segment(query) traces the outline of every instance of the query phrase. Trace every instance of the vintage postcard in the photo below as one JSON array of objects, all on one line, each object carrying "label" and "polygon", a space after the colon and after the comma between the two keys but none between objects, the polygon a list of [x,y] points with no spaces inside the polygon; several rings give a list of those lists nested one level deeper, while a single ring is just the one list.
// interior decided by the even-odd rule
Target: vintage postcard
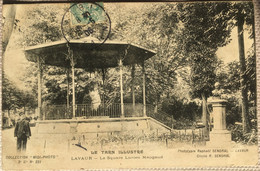
[{"label": "vintage postcard", "polygon": [[221,167],[258,166],[258,155],[256,91],[256,66],[254,5],[252,1],[226,1],[218,2],[104,2],[3,4],[2,77],[2,168],[6,170],[89,169],[113,169],[199,167]]}]

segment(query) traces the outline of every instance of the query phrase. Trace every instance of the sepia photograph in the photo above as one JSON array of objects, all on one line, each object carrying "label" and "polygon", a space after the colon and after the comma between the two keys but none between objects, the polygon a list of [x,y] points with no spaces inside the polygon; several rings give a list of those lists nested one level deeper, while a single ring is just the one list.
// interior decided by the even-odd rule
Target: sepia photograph
[{"label": "sepia photograph", "polygon": [[2,125],[1,129],[2,159],[2,168],[6,170],[89,169],[137,169],[185,167],[213,167],[258,166],[258,141],[256,93],[256,61],[254,5],[252,1],[227,1],[215,2],[104,2],[3,4],[2,55]]}]

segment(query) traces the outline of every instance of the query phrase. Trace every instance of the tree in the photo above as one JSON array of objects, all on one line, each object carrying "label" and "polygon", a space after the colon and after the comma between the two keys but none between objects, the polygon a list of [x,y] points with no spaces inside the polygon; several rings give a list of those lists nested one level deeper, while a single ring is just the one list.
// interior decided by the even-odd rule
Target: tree
[{"label": "tree", "polygon": [[[234,3],[228,3],[226,7],[227,8],[229,9],[229,21],[226,23],[229,25],[233,28],[237,27],[238,33],[239,58],[239,64],[240,70],[239,68],[240,78],[240,87],[242,103],[242,114],[243,132],[246,133],[250,131],[250,127],[251,127],[250,123],[248,107],[249,103],[248,102],[248,90],[249,86],[248,82],[249,82],[253,83],[255,79],[254,78],[253,69],[249,69],[249,66],[247,66],[247,61],[245,56],[244,39],[244,32],[247,28],[250,34],[249,38],[253,38],[254,36],[254,22],[253,7],[253,3],[251,2],[236,2]],[[254,59],[252,57],[250,61],[251,65],[250,68],[253,68],[254,63]],[[254,52],[251,49],[251,57],[254,56]],[[248,80],[253,80],[252,82]]]},{"label": "tree", "polygon": [[184,40],[186,53],[189,56],[191,69],[191,79],[190,85],[192,89],[191,93],[194,98],[198,98],[202,99],[202,120],[205,127],[204,131],[206,136],[208,136],[208,117],[206,107],[207,99],[212,93],[216,79],[216,74],[215,72],[217,64],[216,56],[216,52],[219,47],[226,45],[229,41],[230,34],[231,28],[227,23],[229,18],[228,13],[229,9],[226,7],[226,3],[191,3],[187,4],[179,4],[178,7],[179,11],[181,11],[180,16],[180,20],[182,21],[184,29],[183,28],[182,36]]},{"label": "tree", "polygon": [[247,80],[246,84],[248,88],[250,94],[249,95],[249,101],[253,101],[253,106],[257,107],[256,106],[256,56],[254,46],[254,44],[250,49],[248,53],[248,56],[246,60],[246,76]]},{"label": "tree", "polygon": [[16,10],[16,6],[14,5],[6,5],[5,7],[4,5],[3,15],[4,13],[3,18],[4,18],[3,29],[3,39],[2,43],[3,43],[2,45],[3,55],[5,51],[8,44],[10,38],[12,34],[13,29],[16,24],[17,20],[15,20]]},{"label": "tree", "polygon": [[[215,89],[213,92],[213,96],[218,96],[228,101],[227,110],[227,124],[233,124],[236,122],[242,122],[241,115],[241,109],[242,97],[240,85],[240,77],[241,69],[239,61],[234,61],[227,64],[222,64],[218,66],[217,71],[217,81],[215,85]],[[250,119],[256,119],[256,78],[255,51],[251,47],[248,54],[246,61],[246,76],[247,80],[246,85],[248,88],[248,96],[247,94],[248,102],[248,106],[249,110],[248,117]]]},{"label": "tree", "polygon": [[[216,79],[216,68],[217,62],[215,54],[218,48],[225,45],[229,42],[230,32],[235,25],[229,11],[233,9],[231,3],[189,3],[169,4],[165,3],[163,4],[147,4],[128,8],[124,8],[124,4],[105,4],[105,8],[113,22],[110,40],[121,40],[141,45],[149,49],[156,51],[157,54],[145,62],[146,72],[147,92],[147,102],[157,106],[163,101],[162,97],[170,98],[175,95],[178,77],[184,77],[188,74],[182,74],[181,69],[186,69],[192,73],[189,77],[189,83],[193,97],[203,99],[203,113],[204,125],[207,122],[205,109],[207,98],[211,95]],[[28,10],[27,16],[21,22],[26,24],[20,26],[22,40],[20,44],[24,46],[34,45],[63,39],[60,28],[61,18],[67,7],[58,8],[52,5],[40,5]],[[99,92],[103,97],[104,101],[109,102],[109,97],[115,101],[118,100],[118,78],[116,74],[117,69],[109,69],[105,71],[105,83],[103,87],[102,70],[93,71],[96,79],[91,79],[90,74],[80,69],[76,69],[77,94],[78,104],[89,100],[88,92],[92,90],[94,85],[99,85]],[[44,97],[53,103],[57,104],[65,102],[66,92],[66,72],[64,68],[51,67],[45,69],[45,89]],[[69,19],[64,21],[67,31],[71,38],[81,38],[83,33],[81,26],[69,27]],[[125,81],[126,98],[130,99],[131,78],[130,71],[132,67],[125,67],[124,79]],[[136,85],[142,85],[140,77],[142,73],[141,67],[136,67]],[[140,98],[142,89],[136,86],[137,98]],[[253,21],[246,18],[245,21],[249,23]]]},{"label": "tree", "polygon": [[17,96],[17,90],[12,82],[10,82],[8,78],[7,79],[5,75],[3,75],[3,79],[2,86],[3,87],[2,92],[2,109],[4,110],[8,110],[8,111],[12,109],[18,108],[20,106],[19,102],[19,98]]},{"label": "tree", "polygon": [[33,108],[37,105],[35,105],[35,96],[29,92],[18,89],[13,82],[11,82],[4,74],[3,78],[3,82],[2,97],[3,100],[2,107],[3,110],[9,110],[7,111],[14,109],[18,109],[23,107],[25,111],[26,106],[27,107]]},{"label": "tree", "polygon": [[[229,9],[229,12],[227,16],[228,20],[229,21],[225,23],[228,25],[232,28],[237,27],[238,33],[239,56],[240,70],[240,86],[242,101],[242,114],[243,132],[246,133],[250,131],[250,127],[251,127],[249,119],[248,102],[248,79],[255,80],[254,75],[251,68],[251,71],[252,72],[249,72],[246,62],[245,52],[244,45],[244,32],[246,29],[249,30],[250,34],[249,38],[254,38],[254,26],[253,3],[251,2],[238,2],[234,3],[227,3],[227,6],[223,8]],[[254,66],[254,60],[251,60],[251,67],[252,67],[252,63]],[[254,56],[252,52],[250,56]],[[251,76],[247,75],[247,74],[251,73],[251,74]],[[253,80],[252,83],[254,82]]]},{"label": "tree", "polygon": [[[175,7],[175,5],[169,4],[167,5],[157,5],[155,9],[146,7],[138,8],[139,13],[134,13],[134,8],[130,9],[130,15],[123,11],[117,13],[119,9],[115,8],[115,13],[112,9],[109,13],[112,19],[113,18],[125,16],[125,20],[120,19],[116,20],[116,27],[114,27],[112,33],[110,39],[118,39],[135,43],[140,44],[151,49],[158,50],[158,54],[155,58],[146,62],[147,74],[147,88],[153,90],[146,93],[149,95],[147,100],[151,103],[156,102],[157,104],[161,96],[169,94],[171,89],[173,86],[176,79],[176,70],[185,64],[185,59],[181,53],[181,51],[175,51],[176,47],[174,35],[177,35],[176,28],[177,19],[175,12],[171,12]],[[58,8],[54,6],[46,5],[42,5],[29,9],[25,17],[20,19],[20,23],[24,24],[18,26],[21,34],[20,45],[25,46],[29,46],[62,39],[60,28],[60,24],[61,18],[64,13],[66,8]],[[61,103],[61,101],[66,95],[66,81],[65,70],[52,67],[47,67],[44,71],[44,76],[45,88],[43,96],[47,100],[56,104]],[[76,70],[77,90],[79,92],[77,95],[78,102],[82,102],[91,87],[85,84],[91,82],[88,74],[81,70]],[[117,92],[118,88],[115,83],[118,81],[118,77],[112,77],[113,70],[106,72],[111,77],[106,77],[105,92],[106,100],[109,96],[113,99],[117,99]],[[80,38],[83,32],[80,32],[81,29],[77,27],[72,27],[68,33],[71,37]],[[137,77],[142,74],[140,66],[136,68],[136,85],[141,85],[141,80]],[[97,84],[102,85],[102,75],[99,71],[94,74],[99,78],[91,84]],[[130,75],[126,73],[124,75],[126,79],[126,89],[130,87],[131,79]],[[156,11],[157,9],[165,10],[166,14],[159,16],[158,17]],[[157,34],[161,37],[162,41],[157,42]],[[148,29],[148,33],[145,31],[139,31],[144,27]],[[66,30],[68,25],[69,21],[65,19]],[[102,95],[104,90],[101,87],[99,90]],[[127,73],[131,68],[126,67]],[[105,7],[109,10],[109,5]],[[145,17],[150,17],[149,21]],[[142,90],[137,88],[137,92]],[[152,18],[156,18],[155,22]],[[33,31],[34,35],[30,35]],[[77,35],[73,35],[73,33],[77,33]]]},{"label": "tree", "polygon": [[240,77],[239,72],[240,74],[240,69],[239,62],[235,61],[225,64],[223,62],[219,64],[217,68],[215,88],[212,92],[214,96],[219,97],[228,101],[228,105],[226,107],[226,115],[227,115],[226,119],[227,125],[234,125],[236,121],[237,122],[241,122],[241,117],[239,113],[240,111],[241,95],[239,91],[240,87]]},{"label": "tree", "polygon": [[[30,46],[60,40],[65,38],[62,35],[60,26],[62,17],[69,6],[61,6],[63,5],[55,6],[47,4],[43,5],[35,6],[34,7],[26,11],[27,15],[23,18],[20,19],[20,23],[24,23],[19,28],[21,37],[20,46]],[[70,99],[70,90],[68,96],[66,95],[68,86],[66,73],[71,68],[61,68],[53,66],[43,66],[44,87],[43,88],[43,98],[47,103],[56,104],[64,104],[66,101],[66,96]],[[93,89],[93,85],[97,84],[102,85],[100,82],[101,74],[95,71],[91,74],[97,75],[98,79],[91,78],[89,72],[82,69],[75,69],[76,95],[76,103],[83,103],[84,99],[88,99],[88,93]],[[84,33],[82,27],[84,26],[74,26],[70,24],[70,18],[68,17],[70,13],[66,13],[66,16],[63,23],[63,27],[65,31],[67,36],[74,39],[82,38]],[[37,75],[34,74],[29,77],[34,77]],[[31,35],[32,31],[35,34]],[[69,83],[71,80],[69,78]],[[34,72],[35,73],[36,69],[36,67]],[[102,92],[102,89],[99,90]],[[36,92],[38,91],[32,90]],[[33,66],[35,65],[31,64]]]},{"label": "tree", "polygon": [[236,23],[238,31],[238,37],[239,51],[240,71],[240,76],[241,80],[240,83],[242,98],[242,118],[243,128],[243,132],[246,133],[250,131],[251,126],[248,115],[249,115],[248,102],[248,87],[246,84],[247,80],[246,73],[246,64],[244,46],[244,33],[243,35],[244,29],[244,24],[246,23],[253,24],[253,17],[252,13],[253,8],[251,3],[251,6],[249,3],[245,5],[246,4],[238,3],[234,5],[235,12],[236,14],[235,18],[237,21]]},{"label": "tree", "polygon": [[[165,96],[169,98],[173,93],[174,86],[177,80],[177,71],[186,65],[187,59],[183,52],[183,43],[181,38],[179,35],[181,31],[181,27],[178,26],[179,23],[178,18],[178,12],[176,8],[176,4],[146,4],[141,6],[138,8],[132,8],[126,9],[127,11],[123,8],[112,8],[108,12],[115,23],[115,27],[113,27],[112,34],[111,39],[120,39],[132,43],[138,44],[152,50],[156,51],[156,55],[145,62],[146,74],[146,88],[150,90],[147,93],[147,99],[148,103],[155,104],[157,107],[161,102],[161,97]],[[140,67],[136,67],[136,85],[140,85],[142,80],[137,78],[142,74]],[[163,11],[162,13],[158,13],[158,11]],[[124,9],[123,12],[119,9]],[[130,84],[125,86],[130,87]]]}]

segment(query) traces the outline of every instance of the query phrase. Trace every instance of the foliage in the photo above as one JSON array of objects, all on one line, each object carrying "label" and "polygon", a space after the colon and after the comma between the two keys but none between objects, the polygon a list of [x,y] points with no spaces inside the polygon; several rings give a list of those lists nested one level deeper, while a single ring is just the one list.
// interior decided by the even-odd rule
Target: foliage
[{"label": "foliage", "polygon": [[[201,111],[195,103],[191,101],[191,96],[184,92],[190,91],[193,98],[201,98],[203,93],[206,98],[212,95],[213,89],[227,98],[231,104],[227,114],[228,115],[227,122],[232,123],[238,121],[239,104],[241,95],[237,93],[240,87],[239,80],[239,63],[236,62],[230,63],[226,70],[218,70],[219,62],[216,58],[216,52],[218,48],[227,45],[230,41],[230,30],[236,26],[237,12],[239,8],[243,8],[242,13],[245,18],[245,24],[250,26],[253,22],[252,17],[251,3],[212,3],[164,3],[148,4],[124,8],[127,4],[105,4],[105,8],[111,19],[112,23],[112,29],[109,40],[119,40],[140,45],[156,52],[155,56],[145,62],[146,74],[146,87],[147,103],[156,105],[161,109],[170,114],[177,120],[194,120],[199,116]],[[30,46],[63,39],[60,28],[61,18],[68,6],[45,5],[36,6],[27,10],[25,15],[17,24],[17,28],[21,37],[18,43],[22,46]],[[110,68],[103,70],[95,70],[91,74],[82,69],[75,69],[76,95],[76,103],[90,103],[92,100],[89,94],[97,87],[99,96],[107,103],[120,102],[119,93],[119,77],[118,68]],[[44,89],[43,94],[44,100],[51,104],[66,104],[67,82],[66,69],[50,66],[43,68],[44,72]],[[252,79],[247,79],[247,85],[250,91],[250,98],[252,103],[255,99],[256,95],[255,90],[255,55],[252,49],[247,60],[247,77]],[[131,75],[131,65],[124,68],[123,80],[124,78],[124,90],[125,102],[132,102],[131,87],[132,82]],[[136,65],[135,80],[136,103],[142,103],[142,64]],[[70,38],[81,38],[83,34],[81,26],[71,27],[67,17],[64,22],[64,27]],[[32,94],[37,95],[37,83],[29,80],[36,80],[36,66],[31,63],[31,75],[26,76],[27,85],[32,87]],[[12,91],[12,86],[7,85],[11,90],[6,92]],[[104,83],[102,78],[105,72]],[[219,87],[215,86],[218,81]],[[72,99],[70,90],[70,101]],[[227,67],[223,65],[222,69]],[[254,28],[248,27],[249,30]]]},{"label": "foliage", "polygon": [[[254,33],[254,30],[254,26],[252,26],[253,22],[253,8],[252,4],[248,3],[244,4],[240,3],[235,3],[233,6],[234,11],[233,15],[235,19],[236,23],[235,23],[238,29],[238,35],[239,51],[240,71],[240,83],[242,102],[242,117],[243,129],[244,133],[248,133],[250,131],[251,127],[249,112],[248,97],[247,77],[246,76],[246,63],[244,49],[244,37],[243,39],[244,33],[244,24],[252,25],[251,26]],[[250,35],[254,35],[255,34],[253,33]]]},{"label": "foliage", "polygon": [[[163,95],[169,96],[170,90],[171,92],[176,82],[176,71],[184,66],[186,59],[181,48],[182,43],[177,43],[177,41],[181,41],[178,36],[179,33],[177,13],[175,4],[147,4],[142,6],[139,8],[129,8],[128,11],[122,11],[123,8],[110,7],[108,12],[113,20],[114,17],[114,27],[112,27],[112,32],[111,39],[117,39],[133,43],[139,44],[149,49],[156,51],[156,55],[145,62],[146,74],[146,88],[150,91],[147,91],[147,99],[148,103],[153,103],[157,105]],[[141,67],[136,67],[136,85],[141,85],[143,80],[138,79],[141,75]],[[162,13],[158,13],[158,11],[165,11]],[[131,81],[126,81],[127,83],[131,83]],[[130,87],[130,85],[126,85],[126,87]]]},{"label": "foliage", "polygon": [[252,38],[254,38],[255,33],[254,22],[254,10],[253,3],[251,2],[239,2],[235,3],[229,3],[228,6],[230,10],[229,13],[230,13],[229,16],[230,25],[234,26],[233,27],[238,25],[238,21],[241,19],[243,19],[245,22],[245,30],[248,30],[250,35],[249,37]]},{"label": "foliage", "polygon": [[45,5],[33,6],[29,9],[25,10],[26,14],[22,19],[21,17],[20,21],[19,30],[22,34],[21,33],[22,40],[21,45],[25,47],[44,43],[53,41],[60,40],[62,35],[61,36],[60,26],[62,14],[64,13],[64,9],[58,7],[50,4]]},{"label": "foliage", "polygon": [[[236,122],[241,122],[241,116],[240,114],[241,110],[240,108],[241,104],[240,81],[240,63],[236,61],[229,63],[225,65],[223,63],[218,66],[217,73],[217,81],[215,85],[215,89],[212,94],[228,101],[227,109],[227,124],[233,124]],[[249,92],[248,96],[249,100],[249,119],[251,120],[256,118],[255,114],[255,106],[256,98],[255,100],[256,87],[255,83],[256,85],[255,79],[256,81],[255,62],[255,58],[254,53],[251,52],[253,51],[249,51],[249,53],[246,62],[247,60],[247,68],[246,72],[247,78],[247,85],[249,88]]]},{"label": "foliage", "polygon": [[2,87],[3,87],[2,92],[2,101],[3,101],[2,105],[2,109],[5,110],[18,109],[16,108],[28,107],[33,108],[36,106],[35,101],[35,96],[29,92],[23,91],[17,88],[13,82],[11,82],[4,74],[3,78]]},{"label": "foliage", "polygon": [[190,60],[191,70],[191,81],[192,93],[193,97],[201,98],[201,95],[204,94],[206,98],[210,96],[211,92],[214,88],[215,81],[216,57],[215,55],[217,48],[226,45],[229,41],[230,33],[231,29],[227,23],[227,14],[229,9],[225,7],[226,3],[191,3],[186,5],[182,4],[177,5],[181,12],[180,17],[184,27],[182,36],[184,39],[185,45],[185,49]]},{"label": "foliage", "polygon": [[257,128],[253,129],[252,130],[251,132],[245,134],[243,131],[243,130],[242,126],[238,125],[233,125],[235,126],[230,127],[232,140],[236,142],[236,143],[240,143],[250,145],[257,145],[258,141],[257,134]]},{"label": "foliage", "polygon": [[215,57],[209,57],[210,53],[206,58],[203,54],[203,56],[194,56],[192,60],[193,60],[191,68],[192,71],[191,76],[191,84],[192,90],[191,95],[195,98],[201,98],[203,93],[206,97],[206,98],[212,95],[212,90],[214,89],[214,85],[216,80],[216,76],[214,71],[216,67],[215,65],[216,61]]},{"label": "foliage", "polygon": [[[158,102],[162,96],[169,95],[172,91],[176,82],[176,71],[186,65],[187,59],[186,50],[195,36],[199,40],[200,33],[205,28],[197,29],[195,34],[191,34],[194,29],[188,33],[189,28],[183,30],[183,26],[188,27],[193,22],[198,22],[196,21],[190,21],[182,15],[181,10],[177,9],[175,4],[159,4],[152,7],[150,6],[145,6],[138,8],[138,12],[134,13],[133,14],[134,8],[130,8],[128,13],[120,11],[122,9],[107,6],[108,11],[112,19],[115,18],[112,32],[111,39],[117,39],[139,44],[141,44],[146,47],[157,51],[157,55],[151,59],[145,64],[147,76],[147,88],[150,92],[147,92],[148,102],[153,103]],[[35,9],[29,10],[31,16],[28,20],[33,20],[34,18],[38,18],[38,24],[26,25],[21,29],[24,34],[25,42],[27,46],[61,39],[59,24],[61,18],[52,16],[58,16],[64,13],[64,9],[57,9],[54,7],[44,6],[40,6]],[[65,93],[64,88],[60,88],[57,84],[58,80],[47,81],[46,84],[50,92],[63,92],[63,95],[56,93],[56,97],[64,100]],[[130,87],[131,79],[126,73],[126,83],[125,88],[126,90]],[[139,78],[141,74],[141,68],[137,66],[136,78]],[[59,83],[65,84],[65,77],[59,74],[59,78],[64,78]],[[136,79],[136,85],[141,85],[141,79]],[[77,83],[80,89],[84,87],[81,83]],[[31,32],[35,33],[33,37],[27,35]],[[192,9],[195,7],[191,6],[183,11],[187,12],[188,8]],[[119,16],[124,19],[116,20]],[[78,97],[83,94],[81,90]],[[164,11],[164,13],[158,13],[158,11]],[[142,27],[144,31],[139,31]],[[142,90],[137,88],[137,92]],[[195,14],[199,11],[194,10]],[[111,89],[116,87],[110,86]],[[178,22],[182,19],[182,23]],[[35,22],[27,22],[31,24]],[[102,89],[100,89],[100,93],[102,93]],[[183,41],[183,36],[186,37]],[[49,86],[54,85],[53,88]],[[214,9],[210,12],[213,13]],[[199,58],[202,56],[196,56]],[[46,96],[50,96],[52,93]],[[208,63],[213,63],[212,61]],[[104,87],[108,88],[109,86]]]},{"label": "foliage", "polygon": [[2,97],[2,102],[3,100],[2,106],[3,110],[9,110],[15,108],[16,108],[20,105],[18,103],[17,105],[18,98],[15,93],[16,91],[15,87],[4,75],[2,85],[3,88],[2,91],[3,92]]},{"label": "foliage", "polygon": [[254,44],[250,49],[248,53],[248,56],[246,60],[246,76],[247,80],[246,85],[248,87],[249,93],[249,102],[250,100],[252,104],[253,102],[253,106],[256,106],[256,56],[254,46]]},{"label": "foliage", "polygon": [[184,120],[186,119],[195,121],[200,115],[201,110],[199,106],[194,102],[184,102],[184,100],[181,100],[175,97],[171,97],[170,99],[166,98],[163,99],[162,106],[162,110],[167,113],[174,116],[173,117],[173,118],[178,121]]},{"label": "foliage", "polygon": [[241,122],[240,110],[240,103],[241,95],[239,92],[240,82],[240,74],[239,76],[240,71],[239,66],[239,62],[234,61],[229,63],[225,65],[222,63],[218,66],[217,71],[217,76],[216,80],[215,88],[212,92],[214,96],[219,97],[228,101],[228,105],[226,105],[226,111],[227,117],[226,119],[227,125],[232,124],[232,126],[236,122]]}]

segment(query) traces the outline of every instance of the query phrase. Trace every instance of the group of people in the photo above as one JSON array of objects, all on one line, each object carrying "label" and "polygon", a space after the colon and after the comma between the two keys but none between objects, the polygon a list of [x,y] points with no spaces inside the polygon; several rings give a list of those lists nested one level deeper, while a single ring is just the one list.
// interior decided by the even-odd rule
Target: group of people
[{"label": "group of people", "polygon": [[20,115],[20,120],[18,120],[17,124],[16,122],[14,133],[14,137],[17,137],[17,151],[24,151],[26,150],[27,140],[28,139],[29,139],[31,135],[31,131],[29,123],[30,122],[30,118],[29,118],[24,115]]}]

